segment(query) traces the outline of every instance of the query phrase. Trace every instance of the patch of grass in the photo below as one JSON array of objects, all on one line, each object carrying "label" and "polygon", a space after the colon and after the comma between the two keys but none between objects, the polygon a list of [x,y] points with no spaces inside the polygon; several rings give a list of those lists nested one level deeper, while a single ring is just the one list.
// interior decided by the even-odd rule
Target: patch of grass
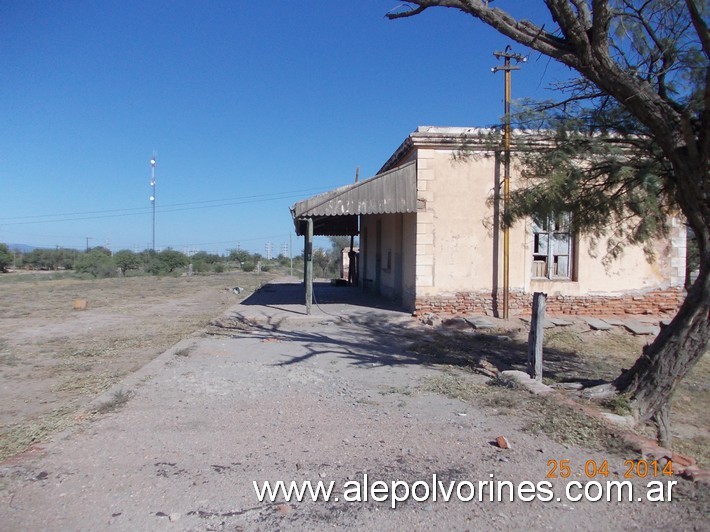
[{"label": "patch of grass", "polygon": [[55,390],[59,392],[75,392],[81,395],[97,395],[110,388],[118,379],[117,375],[109,373],[100,373],[96,374],[90,373],[85,373],[78,375],[73,375],[63,381]]},{"label": "patch of grass", "polygon": [[543,433],[558,443],[614,452],[621,452],[627,450],[627,446],[617,434],[602,421],[575,410],[569,406],[559,403],[555,399],[536,396],[529,404],[528,412],[535,419],[524,429],[533,434]]},{"label": "patch of grass", "polygon": [[42,272],[37,271],[33,273],[17,272],[10,274],[0,275],[0,284],[5,285],[13,285],[30,282],[32,283],[50,281],[54,281],[66,279],[73,279],[77,277],[71,272],[64,271]]},{"label": "patch of grass", "polygon": [[615,414],[622,416],[626,415],[631,414],[632,410],[630,401],[626,396],[622,395],[617,395],[613,397],[602,401],[601,400],[601,405],[609,410]]},{"label": "patch of grass", "polygon": [[[706,464],[710,464],[710,447],[708,444],[708,439],[706,436],[698,435],[694,437],[683,439],[675,437],[673,441],[673,450],[685,455],[690,456],[695,458],[701,467]],[[708,493],[710,496],[710,488],[708,488]]]},{"label": "patch of grass", "polygon": [[381,404],[374,400],[367,398],[358,398],[353,402],[357,405],[377,406],[381,406],[379,405]]},{"label": "patch of grass", "polygon": [[50,436],[67,428],[75,423],[75,410],[68,408],[61,408],[46,413],[38,417],[27,422],[9,427],[0,437],[0,461],[23,451],[36,442],[46,441]]},{"label": "patch of grass", "polygon": [[443,395],[450,398],[466,401],[470,400],[475,397],[486,394],[486,388],[482,385],[469,382],[461,376],[452,374],[445,373],[427,379],[421,388],[422,390]]},{"label": "patch of grass", "polygon": [[69,372],[73,373],[82,372],[90,372],[94,368],[93,364],[86,362],[68,362],[59,366],[53,367],[54,371],[51,371],[51,373],[56,374],[61,374]]},{"label": "patch of grass", "polygon": [[104,414],[115,411],[125,405],[132,396],[131,392],[123,390],[117,390],[110,399],[104,402],[99,405],[95,412],[99,414]]},{"label": "patch of grass", "polygon": [[525,403],[522,394],[511,390],[499,389],[500,390],[491,389],[487,395],[483,396],[484,405],[498,409],[500,414],[511,414],[525,407]]},{"label": "patch of grass", "polygon": [[0,353],[0,366],[17,366],[19,362],[19,358],[15,355],[11,353]]},{"label": "patch of grass", "polygon": [[81,349],[73,352],[68,355],[72,357],[83,358],[93,358],[102,355],[98,351],[92,350]]},{"label": "patch of grass", "polygon": [[499,387],[509,389],[521,389],[521,388],[518,382],[505,376],[501,374],[498,374],[486,384],[490,386],[495,387]]},{"label": "patch of grass", "polygon": [[397,394],[409,396],[413,395],[413,390],[408,387],[398,387],[390,386],[378,392],[382,395]]},{"label": "patch of grass", "polygon": [[192,347],[185,347],[177,350],[173,353],[175,356],[180,357],[185,357],[189,356],[192,349]]}]

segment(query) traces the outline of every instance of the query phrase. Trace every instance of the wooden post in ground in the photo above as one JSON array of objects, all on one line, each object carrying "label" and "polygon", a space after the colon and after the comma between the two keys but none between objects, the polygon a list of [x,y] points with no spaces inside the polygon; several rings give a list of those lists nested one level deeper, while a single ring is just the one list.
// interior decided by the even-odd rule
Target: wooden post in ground
[{"label": "wooden post in ground", "polygon": [[533,297],[532,316],[530,327],[528,343],[528,348],[527,371],[530,377],[538,381],[542,381],[542,372],[544,324],[545,316],[547,294],[536,292]]}]

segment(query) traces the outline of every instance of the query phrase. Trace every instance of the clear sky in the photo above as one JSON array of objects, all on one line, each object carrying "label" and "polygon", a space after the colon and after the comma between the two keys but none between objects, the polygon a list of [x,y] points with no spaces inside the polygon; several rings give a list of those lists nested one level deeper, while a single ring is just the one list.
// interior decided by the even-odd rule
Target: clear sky
[{"label": "clear sky", "polygon": [[[416,17],[389,22],[383,15],[403,3],[388,0],[170,1],[102,1],[0,0],[0,242],[79,248],[104,244],[113,250],[150,248],[152,241],[150,157],[156,153],[156,247],[221,252],[238,247],[264,254],[267,240],[276,256],[293,235],[294,254],[302,244],[294,235],[289,206],[299,200],[353,181],[358,166],[361,179],[372,176],[416,126],[490,126],[501,122],[504,74],[489,71],[497,63],[492,53],[512,43],[469,16],[450,9],[431,9]],[[520,71],[513,73],[513,97],[551,97],[548,86],[568,72],[534,53]],[[541,2],[500,0],[500,6],[538,21]],[[522,46],[513,45],[516,52],[528,53]]]}]

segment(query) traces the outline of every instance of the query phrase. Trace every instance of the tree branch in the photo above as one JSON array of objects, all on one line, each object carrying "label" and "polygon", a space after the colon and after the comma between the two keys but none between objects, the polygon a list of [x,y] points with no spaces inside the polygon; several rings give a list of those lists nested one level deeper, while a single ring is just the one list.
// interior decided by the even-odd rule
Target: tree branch
[{"label": "tree branch", "polygon": [[593,47],[608,46],[608,38],[611,21],[611,10],[607,1],[599,0],[593,0],[592,3],[593,16],[592,29],[592,34],[591,38]]},{"label": "tree branch", "polygon": [[592,19],[587,2],[587,0],[570,0],[574,5],[578,13],[578,17],[584,28],[590,28],[592,25]]},{"label": "tree branch", "polygon": [[[680,133],[681,116],[671,103],[661,98],[652,85],[636,77],[635,73],[624,70],[611,58],[608,40],[603,41],[595,40],[593,47],[589,39],[589,35],[577,16],[569,0],[544,0],[565,37],[560,38],[543,31],[538,38],[541,29],[529,21],[521,22],[502,10],[491,8],[483,0],[411,0],[413,4],[426,8],[438,6],[458,9],[477,18],[506,36],[522,44],[551,57],[575,69],[625,106],[652,130],[668,155],[686,143],[687,139]],[[593,0],[596,5],[596,13],[603,17],[597,24],[602,34],[605,27],[609,0]]]},{"label": "tree branch", "polygon": [[551,57],[558,59],[568,64],[575,61],[572,45],[565,39],[561,39],[529,21],[516,19],[506,12],[499,9],[490,7],[488,2],[481,0],[409,0],[409,3],[419,7],[402,13],[387,13],[386,18],[393,19],[410,17],[430,7],[444,7],[457,9],[477,18],[506,36],[522,44]]},{"label": "tree branch", "polygon": [[700,39],[703,50],[706,56],[710,59],[710,31],[701,14],[698,6],[695,0],[686,0],[686,5],[687,5],[691,20]]},{"label": "tree branch", "polygon": [[585,62],[590,62],[591,48],[587,33],[587,28],[581,23],[580,19],[574,12],[568,0],[544,0],[554,19],[569,42],[573,43],[577,53],[578,58]]},{"label": "tree branch", "polygon": [[417,7],[404,12],[392,13],[391,11],[386,14],[386,17],[391,20],[401,18],[411,17],[417,15],[421,13],[429,7],[428,5],[420,5]]}]

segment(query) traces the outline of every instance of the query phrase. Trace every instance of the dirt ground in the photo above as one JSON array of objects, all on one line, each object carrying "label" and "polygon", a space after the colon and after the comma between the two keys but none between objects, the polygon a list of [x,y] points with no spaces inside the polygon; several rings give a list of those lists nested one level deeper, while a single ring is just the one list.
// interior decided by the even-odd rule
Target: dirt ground
[{"label": "dirt ground", "polygon": [[[352,307],[345,320],[322,290],[317,301],[331,313],[303,321],[280,321],[271,314],[288,315],[295,298],[279,299],[279,290],[267,285],[256,293],[268,300],[250,307],[236,304],[269,278],[265,276],[224,274],[186,278],[133,278],[93,281],[30,278],[0,284],[4,304],[0,316],[0,397],[2,428],[0,447],[7,457],[38,441],[37,451],[4,460],[0,472],[0,528],[19,530],[43,528],[136,530],[141,529],[209,530],[358,528],[363,529],[472,529],[486,527],[549,529],[704,529],[708,512],[708,487],[679,479],[673,504],[544,502],[492,504],[406,502],[394,512],[384,503],[259,503],[251,481],[333,480],[339,488],[368,474],[382,481],[425,481],[435,474],[445,482],[495,479],[539,481],[550,475],[550,461],[570,460],[574,479],[586,483],[585,464],[609,462],[610,479],[621,479],[628,462],[642,456],[622,444],[616,432],[557,403],[484,376],[480,369],[519,369],[525,358],[525,324],[481,332],[460,327],[461,321],[433,329],[405,316],[386,317],[369,307]],[[609,379],[632,360],[645,340],[620,331],[592,332],[580,324],[546,331],[545,382]],[[708,362],[706,357],[680,389],[674,408],[677,443],[703,461],[708,449]],[[115,392],[105,408],[88,418],[84,406],[119,380],[126,391]],[[262,322],[240,319],[243,309],[264,313]],[[499,434],[508,437],[512,447],[504,451],[494,441]],[[86,311],[72,310],[77,297],[89,301]],[[236,285],[249,288],[239,297],[230,290]],[[44,447],[60,430],[67,435]],[[639,490],[648,479],[633,479]],[[563,479],[555,479],[556,494]]]},{"label": "dirt ground", "polygon": [[[231,273],[185,277],[135,277],[93,280],[81,280],[50,272],[5,274],[0,277],[0,425],[0,460],[73,424],[82,406],[125,376],[135,371],[177,342],[207,325],[208,321],[239,301],[269,279],[268,275]],[[87,310],[74,310],[75,299],[87,301]],[[230,290],[237,285],[246,288],[239,297]]]}]

